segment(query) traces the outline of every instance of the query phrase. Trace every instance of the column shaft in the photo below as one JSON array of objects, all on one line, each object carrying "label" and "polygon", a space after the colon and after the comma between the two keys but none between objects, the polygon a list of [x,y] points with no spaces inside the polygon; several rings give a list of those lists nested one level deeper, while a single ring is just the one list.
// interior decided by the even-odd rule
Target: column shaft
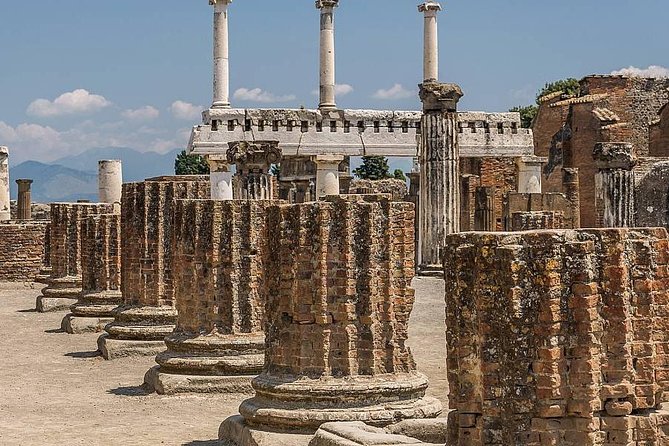
[{"label": "column shaft", "polygon": [[213,4],[214,6],[214,35],[213,58],[214,67],[213,84],[213,108],[230,108],[229,91],[229,53],[228,30],[228,7],[231,0],[215,0]]},{"label": "column shaft", "polygon": [[31,209],[31,185],[33,182],[33,180],[27,179],[20,179],[16,181],[18,188],[17,218],[17,220],[29,220],[32,218]]},{"label": "column shaft", "polygon": [[316,198],[320,200],[329,195],[340,195],[339,174],[340,176],[339,165],[343,158],[335,156],[329,157],[323,157],[319,156],[314,159],[317,165],[316,180]]},{"label": "column shaft", "polygon": [[99,202],[104,203],[117,204],[120,206],[122,191],[122,185],[123,181],[122,174],[122,162],[119,160],[100,160],[98,163],[99,167],[98,176]]},{"label": "column shaft", "polygon": [[8,162],[9,152],[6,147],[0,147],[0,221],[7,221],[11,219],[10,202],[9,177],[9,169]]},{"label": "column shaft", "polygon": [[441,9],[440,4],[434,1],[428,1],[418,6],[419,11],[424,13],[424,46],[423,69],[423,77],[424,81],[437,81],[439,77],[439,60],[438,37],[438,29],[437,14]]},{"label": "column shaft", "polygon": [[335,87],[335,46],[334,23],[334,9],[338,4],[338,0],[318,0],[315,5],[320,9],[320,99],[319,108],[324,109],[331,109],[336,108]]}]

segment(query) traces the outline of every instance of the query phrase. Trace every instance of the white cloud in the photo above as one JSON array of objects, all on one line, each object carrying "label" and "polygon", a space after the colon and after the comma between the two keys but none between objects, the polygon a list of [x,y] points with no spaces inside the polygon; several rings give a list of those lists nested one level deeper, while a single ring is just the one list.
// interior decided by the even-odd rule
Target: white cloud
[{"label": "white cloud", "polygon": [[237,100],[262,103],[267,103],[288,102],[296,99],[296,95],[289,95],[277,96],[271,93],[258,88],[251,89],[243,88],[239,88],[234,93],[233,97]]},{"label": "white cloud", "polygon": [[201,113],[204,107],[200,105],[196,105],[186,102],[180,100],[176,100],[169,108],[169,110],[175,118],[185,120],[191,120],[189,121],[197,120],[201,118]]},{"label": "white cloud", "polygon": [[[336,84],[335,88],[335,92],[336,96],[344,96],[354,91],[354,87],[349,84]],[[311,94],[316,96],[320,94],[318,89],[315,89],[311,91]]]},{"label": "white cloud", "polygon": [[632,77],[651,78],[669,78],[669,68],[664,67],[655,65],[652,65],[647,68],[643,69],[632,66],[611,72],[612,75],[620,75]]},{"label": "white cloud", "polygon": [[121,115],[125,118],[129,120],[136,121],[143,121],[150,120],[158,118],[160,114],[159,110],[152,106],[145,106],[137,109],[129,109],[122,112]]},{"label": "white cloud", "polygon": [[409,98],[415,95],[416,93],[405,88],[401,84],[397,83],[388,89],[379,89],[374,93],[373,98],[383,100],[393,100],[404,99]]},{"label": "white cloud", "polygon": [[100,95],[92,94],[88,91],[84,89],[77,89],[73,91],[65,93],[51,101],[47,99],[38,99],[32,102],[26,111],[30,115],[42,117],[51,117],[72,114],[95,112],[112,104],[109,100]]}]

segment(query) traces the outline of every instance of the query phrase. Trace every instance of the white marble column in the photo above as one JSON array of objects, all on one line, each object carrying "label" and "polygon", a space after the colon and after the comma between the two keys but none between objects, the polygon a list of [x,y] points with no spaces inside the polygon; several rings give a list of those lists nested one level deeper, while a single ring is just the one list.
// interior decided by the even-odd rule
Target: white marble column
[{"label": "white marble column", "polygon": [[209,0],[210,5],[214,5],[214,33],[213,56],[214,67],[213,80],[213,99],[212,108],[230,108],[229,91],[229,55],[228,32],[228,7],[232,0]]},{"label": "white marble column", "polygon": [[9,168],[8,163],[9,151],[7,147],[0,147],[0,221],[7,221],[11,219],[10,203],[9,174]]},{"label": "white marble column", "polygon": [[233,185],[232,187],[233,176],[227,161],[211,156],[207,158],[210,168],[211,199],[216,200],[233,200]]},{"label": "white marble column", "polygon": [[439,77],[438,31],[437,14],[442,9],[439,3],[432,1],[428,1],[418,6],[419,11],[424,13],[424,60],[423,64],[424,72],[424,81],[437,81]]},{"label": "white marble column", "polygon": [[340,176],[339,165],[343,160],[343,156],[338,156],[320,155],[313,158],[313,160],[316,164],[317,168],[316,177],[316,195],[318,200],[330,195],[340,195],[339,174]]},{"label": "white marble column", "polygon": [[517,192],[521,193],[538,194],[542,193],[542,165],[548,161],[547,158],[537,157],[521,157],[516,160],[517,176]]},{"label": "white marble column", "polygon": [[335,45],[334,22],[334,8],[338,6],[340,0],[316,0],[316,6],[320,11],[320,98],[319,109],[336,109],[335,88]]},{"label": "white marble column", "polygon": [[108,203],[118,205],[120,206],[121,200],[123,179],[122,174],[122,162],[119,160],[100,160],[98,163],[99,167],[98,172],[98,183],[99,197],[98,199],[100,203]]}]

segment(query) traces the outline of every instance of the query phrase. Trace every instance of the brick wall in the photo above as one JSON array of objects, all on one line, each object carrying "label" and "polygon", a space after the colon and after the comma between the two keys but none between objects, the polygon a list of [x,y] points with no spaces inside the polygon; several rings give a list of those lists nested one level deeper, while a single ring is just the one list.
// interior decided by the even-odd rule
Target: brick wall
[{"label": "brick wall", "polygon": [[371,180],[356,179],[351,182],[348,193],[353,194],[391,194],[393,201],[404,201],[407,197],[408,191],[406,181],[397,179]]},{"label": "brick wall", "polygon": [[174,307],[171,261],[172,247],[171,241],[172,233],[172,220],[175,199],[198,198],[210,198],[210,186],[208,176],[184,176],[182,177],[159,177],[136,183],[127,183],[123,185],[121,212],[122,238],[122,290],[124,303],[134,305],[159,306]]},{"label": "brick wall", "polygon": [[650,135],[650,141],[649,154],[652,156],[656,156],[665,157],[669,156],[669,106],[664,106],[660,111],[659,115],[651,126]]},{"label": "brick wall", "polygon": [[668,418],[653,411],[669,397],[669,337],[667,333],[669,314],[664,309],[669,301],[668,273],[669,243],[665,229],[591,229],[574,231],[543,231],[501,235],[474,233],[452,235],[447,238],[446,257],[454,259],[445,268],[446,288],[447,362],[451,407],[458,411],[451,429],[451,444],[521,445],[590,445],[609,444],[632,445],[663,444]]},{"label": "brick wall", "polygon": [[264,300],[261,296],[262,274],[263,270],[262,253],[266,239],[265,228],[265,209],[277,201],[244,200],[224,201],[202,200],[177,200],[174,209],[173,252],[173,264],[176,306],[178,313],[177,331],[195,334],[217,332],[222,335],[261,333],[263,329]]},{"label": "brick wall", "polygon": [[[477,159],[469,158],[463,158],[460,163],[461,175],[474,175],[478,177],[477,186],[482,187],[495,187],[495,225],[497,230],[502,230],[503,224],[503,211],[504,201],[506,194],[517,189],[517,179],[515,159],[511,158],[490,158],[486,157]],[[470,221],[473,222],[474,205],[470,205]]]},{"label": "brick wall", "polygon": [[81,222],[90,216],[109,213],[113,213],[113,205],[108,204],[76,203],[51,203],[50,248],[49,254],[52,270],[52,277],[58,278],[72,276],[81,277],[81,254],[82,250],[81,243]]},{"label": "brick wall", "polygon": [[6,223],[0,224],[0,281],[12,282],[33,281],[43,266],[44,258],[46,229],[47,225],[43,223],[34,223]]},{"label": "brick wall", "polygon": [[108,291],[120,291],[121,271],[121,237],[120,214],[107,214],[105,215],[91,216],[82,221],[82,287],[84,293]]}]

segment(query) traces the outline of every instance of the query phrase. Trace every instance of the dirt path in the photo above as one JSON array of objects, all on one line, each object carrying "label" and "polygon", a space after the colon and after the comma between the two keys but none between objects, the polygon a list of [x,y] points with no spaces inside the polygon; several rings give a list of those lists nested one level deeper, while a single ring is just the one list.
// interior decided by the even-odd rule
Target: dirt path
[{"label": "dirt path", "polygon": [[[59,327],[64,313],[41,314],[32,311],[39,289],[0,289],[0,445],[181,445],[204,446],[214,445],[218,427],[223,419],[236,413],[241,398],[193,395],[173,396],[144,395],[140,387],[144,374],[154,363],[152,358],[128,359],[107,362],[95,354],[97,334],[71,335],[60,332]],[[446,394],[445,352],[443,321],[443,282],[432,279],[417,279],[415,285],[417,292],[417,303],[411,320],[411,345],[420,369],[430,377],[432,385],[430,393],[445,402]]]}]

